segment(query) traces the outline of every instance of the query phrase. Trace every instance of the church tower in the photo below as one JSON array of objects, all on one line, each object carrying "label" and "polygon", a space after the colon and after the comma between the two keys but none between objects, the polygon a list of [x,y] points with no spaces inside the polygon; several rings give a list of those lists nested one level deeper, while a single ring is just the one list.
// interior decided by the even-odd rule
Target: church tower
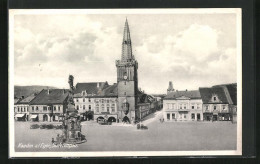
[{"label": "church tower", "polygon": [[122,120],[120,121],[128,122],[132,123],[135,119],[135,111],[137,106],[137,102],[138,80],[137,71],[138,67],[138,63],[135,59],[132,53],[132,47],[129,27],[127,19],[126,20],[124,30],[122,45],[122,49],[121,60],[117,60],[116,62],[117,72],[118,94],[118,118]]}]

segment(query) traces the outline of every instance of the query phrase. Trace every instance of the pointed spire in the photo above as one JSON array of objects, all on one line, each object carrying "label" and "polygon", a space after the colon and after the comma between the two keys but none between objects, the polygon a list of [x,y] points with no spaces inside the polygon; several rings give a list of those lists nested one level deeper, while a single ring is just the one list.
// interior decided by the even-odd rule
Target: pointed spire
[{"label": "pointed spire", "polygon": [[121,60],[124,61],[126,61],[128,59],[133,59],[132,50],[131,40],[130,36],[130,32],[127,17],[125,23],[123,38],[122,47],[122,56]]}]

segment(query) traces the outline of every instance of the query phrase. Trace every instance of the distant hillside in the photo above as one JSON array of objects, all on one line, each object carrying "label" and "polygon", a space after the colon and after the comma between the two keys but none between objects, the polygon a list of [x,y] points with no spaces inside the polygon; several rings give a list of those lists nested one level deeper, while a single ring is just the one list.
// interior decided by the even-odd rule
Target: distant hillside
[{"label": "distant hillside", "polygon": [[49,86],[39,86],[36,85],[32,86],[14,86],[14,97],[18,97],[18,98],[22,96],[26,97],[34,93],[38,93],[39,92],[43,89],[48,89],[46,88],[53,89],[57,89],[57,88]]}]

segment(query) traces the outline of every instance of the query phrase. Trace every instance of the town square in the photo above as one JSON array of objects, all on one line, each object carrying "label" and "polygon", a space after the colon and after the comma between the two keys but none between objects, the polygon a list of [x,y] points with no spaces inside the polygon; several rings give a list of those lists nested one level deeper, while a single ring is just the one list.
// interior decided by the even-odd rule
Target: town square
[{"label": "town square", "polygon": [[[229,151],[235,154],[240,148],[239,128],[241,117],[241,96],[241,84],[238,80],[237,69],[237,46],[235,38],[235,31],[237,24],[236,14],[232,13],[210,14],[174,14],[156,15],[150,14],[130,15],[118,14],[111,18],[109,14],[93,14],[63,15],[16,15],[15,38],[14,78],[13,95],[10,108],[10,119],[13,127],[14,151],[19,153],[26,152],[141,152],[208,151]],[[227,21],[234,28],[225,28],[225,23],[217,24],[211,19]],[[28,39],[24,43],[18,36],[28,35]],[[156,26],[152,23],[157,17],[159,22]],[[42,28],[41,24],[48,24],[49,22],[53,24]],[[39,22],[34,25],[27,22]]]}]

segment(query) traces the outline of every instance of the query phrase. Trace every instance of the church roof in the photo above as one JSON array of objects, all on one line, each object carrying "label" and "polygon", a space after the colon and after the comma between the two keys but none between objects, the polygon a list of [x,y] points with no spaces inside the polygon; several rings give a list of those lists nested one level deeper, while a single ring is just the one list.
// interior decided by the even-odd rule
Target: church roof
[{"label": "church roof", "polygon": [[69,92],[69,90],[61,89],[49,89],[49,94],[47,89],[44,89],[28,104],[33,105],[49,105],[58,104],[62,104],[67,100]]},{"label": "church roof", "polygon": [[212,103],[212,96],[215,95],[217,96],[220,102],[221,103],[228,104],[228,101],[224,91],[222,87],[214,87],[210,88],[199,88],[199,89],[203,103],[207,104],[208,103]]},{"label": "church roof", "polygon": [[201,96],[199,91],[197,90],[192,90],[190,91],[180,91],[168,92],[166,96],[165,95],[164,99],[176,99],[180,97],[184,97],[182,96],[192,99],[201,99]]}]

